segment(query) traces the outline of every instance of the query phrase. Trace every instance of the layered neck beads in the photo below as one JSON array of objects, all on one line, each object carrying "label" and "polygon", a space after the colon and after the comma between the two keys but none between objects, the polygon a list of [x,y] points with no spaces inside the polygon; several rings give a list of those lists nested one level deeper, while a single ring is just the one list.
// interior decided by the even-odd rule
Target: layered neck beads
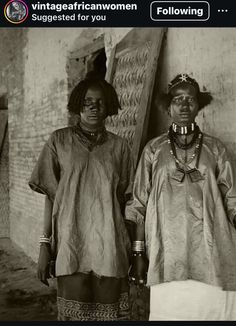
[{"label": "layered neck beads", "polygon": [[[197,182],[203,179],[203,177],[201,173],[198,169],[199,162],[203,139],[203,135],[198,126],[195,123],[190,126],[186,127],[180,127],[175,124],[171,125],[168,132],[168,142],[170,149],[170,153],[173,158],[175,162],[176,169],[173,173],[172,178],[180,182],[182,182],[187,174],[192,182]],[[180,148],[185,150],[192,147],[195,144],[194,152],[188,160],[188,161],[183,164],[178,158],[177,155],[175,145]],[[189,134],[193,134],[192,139],[189,143],[183,144],[178,140],[178,136],[177,132],[182,132],[183,131],[185,135]],[[189,164],[194,161],[195,157],[196,159],[195,168],[189,168]],[[180,130],[179,128],[184,128]]]}]

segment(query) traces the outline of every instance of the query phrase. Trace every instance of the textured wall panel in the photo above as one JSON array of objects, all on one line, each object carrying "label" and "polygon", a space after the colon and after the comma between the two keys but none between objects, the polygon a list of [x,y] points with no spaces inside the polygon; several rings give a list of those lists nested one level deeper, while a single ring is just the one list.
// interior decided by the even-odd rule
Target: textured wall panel
[{"label": "textured wall panel", "polygon": [[112,83],[116,90],[117,91],[121,106],[118,115],[107,118],[106,125],[107,129],[127,139],[131,147],[132,147],[135,130],[137,119],[137,110],[139,106],[142,92],[146,79],[146,72],[151,45],[150,42],[145,42],[143,45],[119,55],[117,59],[115,70]]}]

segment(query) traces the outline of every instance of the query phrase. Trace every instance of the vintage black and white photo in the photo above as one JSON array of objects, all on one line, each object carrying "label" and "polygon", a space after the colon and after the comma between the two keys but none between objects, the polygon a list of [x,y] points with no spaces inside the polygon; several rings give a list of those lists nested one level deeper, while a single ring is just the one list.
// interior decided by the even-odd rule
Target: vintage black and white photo
[{"label": "vintage black and white photo", "polygon": [[133,28],[27,28],[1,28],[0,43],[0,262],[0,320],[80,320],[85,321],[148,320],[236,320],[236,102],[236,28],[181,28],[177,27]]}]

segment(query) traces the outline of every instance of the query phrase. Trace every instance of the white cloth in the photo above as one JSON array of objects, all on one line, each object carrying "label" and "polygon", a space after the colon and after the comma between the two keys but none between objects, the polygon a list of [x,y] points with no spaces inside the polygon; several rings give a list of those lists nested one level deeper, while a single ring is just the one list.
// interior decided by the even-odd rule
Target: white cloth
[{"label": "white cloth", "polygon": [[192,280],[185,281],[174,281],[151,286],[150,310],[149,320],[236,320],[236,291],[224,291],[219,287]]}]

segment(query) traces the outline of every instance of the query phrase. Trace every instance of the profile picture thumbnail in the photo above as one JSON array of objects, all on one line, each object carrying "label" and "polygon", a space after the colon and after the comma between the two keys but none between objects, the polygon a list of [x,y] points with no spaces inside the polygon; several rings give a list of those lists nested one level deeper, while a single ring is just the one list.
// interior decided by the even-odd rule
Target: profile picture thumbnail
[{"label": "profile picture thumbnail", "polygon": [[10,0],[5,6],[4,10],[4,14],[7,20],[12,23],[15,24],[17,24],[21,23],[27,18],[28,14],[28,8],[24,1],[20,0]]}]

